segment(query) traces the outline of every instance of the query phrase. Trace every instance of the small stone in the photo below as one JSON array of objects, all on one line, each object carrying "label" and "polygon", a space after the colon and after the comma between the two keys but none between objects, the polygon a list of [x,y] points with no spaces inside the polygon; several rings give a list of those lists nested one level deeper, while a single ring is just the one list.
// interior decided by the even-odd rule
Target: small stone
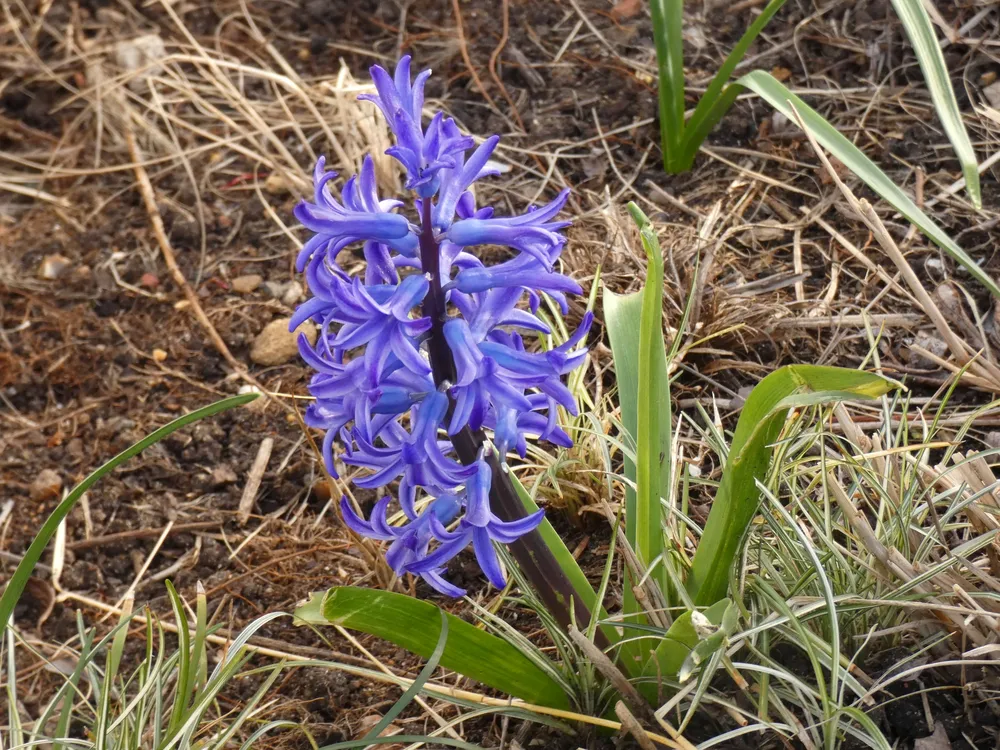
[{"label": "small stone", "polygon": [[276,299],[282,299],[291,283],[292,282],[266,281],[264,287],[270,296]]},{"label": "small stone", "polygon": [[232,290],[240,294],[249,294],[256,290],[264,280],[260,275],[254,274],[249,274],[233,278],[231,282]]},{"label": "small stone", "polygon": [[210,482],[212,487],[216,488],[235,483],[238,479],[232,468],[225,464],[221,464],[211,471]]},{"label": "small stone", "polygon": [[948,359],[949,347],[942,339],[926,331],[919,331],[911,343],[933,356],[928,356],[912,349],[909,352],[911,365],[922,369],[939,369],[938,360]]},{"label": "small stone", "polygon": [[152,358],[157,362],[162,362],[166,360],[168,356],[167,352],[159,348],[155,348],[152,352]]},{"label": "small stone", "polygon": [[989,431],[984,438],[984,442],[988,448],[995,449],[1000,448],[1000,431]]},{"label": "small stone", "polygon": [[160,281],[157,275],[147,272],[142,275],[139,281],[139,286],[151,290],[158,288],[160,284]]},{"label": "small stone", "polygon": [[773,219],[768,219],[749,227],[744,231],[740,233],[739,238],[744,245],[751,246],[757,243],[775,241],[784,239],[787,231],[781,223]]},{"label": "small stone", "polygon": [[642,11],[644,4],[641,0],[618,0],[611,9],[609,15],[613,20],[618,21],[626,20],[637,15]]},{"label": "small stone", "polygon": [[267,192],[272,195],[282,195],[289,192],[289,187],[285,179],[280,175],[271,173],[266,179],[264,187]]},{"label": "small stone", "polygon": [[941,722],[935,722],[934,732],[930,736],[916,739],[914,743],[914,750],[952,750],[952,746],[950,742],[946,728]]},{"label": "small stone", "polygon": [[70,268],[72,261],[64,256],[57,254],[46,255],[39,266],[37,274],[40,279],[49,280],[54,280],[63,276]]},{"label": "small stone", "polygon": [[1000,81],[995,81],[984,88],[983,92],[986,99],[993,108],[1000,109]]},{"label": "small stone", "polygon": [[118,42],[114,48],[114,58],[117,65],[121,68],[130,73],[128,85],[134,90],[142,90],[147,78],[158,75],[162,72],[162,66],[156,63],[167,55],[165,44],[161,37],[155,34],[147,34]]},{"label": "small stone", "polygon": [[258,335],[251,346],[250,359],[257,364],[267,366],[274,366],[286,363],[295,358],[298,354],[297,340],[300,333],[304,333],[311,344],[315,344],[317,337],[317,329],[311,321],[306,321],[293,332],[288,331],[290,318],[284,317],[271,321]]},{"label": "small stone", "polygon": [[774,78],[780,82],[785,82],[792,76],[792,72],[789,68],[777,66],[773,68],[771,73]]},{"label": "small stone", "polygon": [[283,304],[290,307],[294,306],[303,296],[301,286],[295,282],[291,282],[285,291],[282,297]]},{"label": "small stone", "polygon": [[59,496],[62,486],[62,480],[59,474],[51,469],[43,469],[30,485],[29,492],[31,499],[35,501],[43,501]]},{"label": "small stone", "polygon": [[67,444],[65,449],[68,456],[76,461],[78,461],[82,459],[84,455],[84,445],[82,439],[78,437],[73,437]]},{"label": "small stone", "polygon": [[312,487],[312,493],[316,499],[322,502],[329,500],[332,495],[329,482],[324,478],[316,481]]}]

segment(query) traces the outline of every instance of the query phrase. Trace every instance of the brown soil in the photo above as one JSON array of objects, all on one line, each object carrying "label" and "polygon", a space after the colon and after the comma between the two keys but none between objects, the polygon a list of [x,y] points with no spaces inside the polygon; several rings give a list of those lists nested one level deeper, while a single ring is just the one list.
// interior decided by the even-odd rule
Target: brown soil
[{"label": "brown soil", "polygon": [[[699,221],[720,201],[728,235],[716,249],[700,310],[702,335],[723,334],[691,353],[678,390],[682,402],[713,395],[729,399],[780,363],[802,360],[856,365],[869,349],[864,335],[851,327],[776,325],[814,312],[856,314],[871,301],[873,277],[814,223],[801,230],[801,271],[796,272],[791,231],[772,239],[743,241],[735,228],[794,215],[832,192],[805,140],[775,124],[768,107],[756,99],[740,101],[716,130],[691,174],[669,177],[659,169],[655,80],[651,25],[645,11],[625,16],[605,0],[536,2],[484,0],[458,3],[472,71],[463,59],[452,2],[305,1],[253,3],[253,21],[304,82],[337,75],[342,59],[359,81],[370,63],[411,51],[418,65],[436,69],[428,90],[473,134],[502,133],[515,170],[492,188],[487,200],[517,207],[564,184],[573,186],[576,222],[567,256],[571,272],[589,286],[598,262],[611,289],[635,289],[644,272],[636,248],[598,213],[606,188],[622,202],[642,195],[670,246],[668,314],[676,317],[691,282]],[[55,470],[68,488],[109,457],[175,416],[238,390],[243,382],[194,320],[164,263],[112,115],[99,132],[95,112],[71,94],[92,84],[79,50],[151,32],[178,46],[185,40],[161,4],[53,3],[28,41],[40,57],[0,68],[0,169],[31,175],[54,202],[0,192],[0,502],[14,505],[0,529],[0,549],[15,556],[25,548],[57,499],[32,499],[29,488],[40,471]],[[217,619],[233,631],[265,612],[290,610],[309,593],[340,584],[369,584],[369,570],[340,526],[316,457],[293,415],[264,399],[177,433],[102,481],[69,516],[62,590],[110,605],[119,600],[153,550],[160,531],[172,525],[138,586],[137,601],[161,613],[169,611],[158,573],[181,563],[169,577],[186,597],[202,581]],[[271,392],[304,395],[308,372],[296,361],[269,369],[249,364],[249,346],[267,322],[292,310],[283,293],[293,281],[294,248],[274,218],[293,228],[294,192],[260,190],[269,171],[249,156],[219,147],[147,165],[179,268],[230,352]],[[845,89],[816,103],[893,177],[911,186],[921,165],[930,197],[960,172],[931,115],[921,76],[886,0],[845,0],[819,15],[811,3],[790,2],[751,53],[754,65],[788,77],[789,86]],[[400,692],[327,669],[290,670],[275,717],[307,722],[321,743],[355,738]],[[252,64],[275,63],[244,22],[223,24],[242,4],[221,0],[173,5],[192,35]],[[689,19],[688,85],[700,87],[753,15],[719,8]],[[103,613],[72,597],[45,613],[52,586],[42,571],[14,615],[18,626],[56,644],[74,636],[77,607],[92,621]],[[949,199],[937,217],[987,269],[1000,270],[990,221]],[[913,361],[906,350],[912,329],[888,329],[881,352],[886,369],[934,389],[947,373]],[[996,61],[965,43],[946,51],[963,108]],[[260,632],[286,649],[335,649],[364,664],[364,656],[332,631],[327,644],[282,618]],[[249,524],[240,526],[235,517],[249,469],[265,437],[275,442]],[[965,277],[918,237],[909,243],[913,263],[929,282]],[[960,697],[931,703],[954,718],[953,747],[963,747],[960,732],[987,743],[981,720],[965,720]],[[420,660],[372,639],[361,640],[387,667],[414,675]],[[599,577],[609,532],[598,524],[580,562]],[[870,241],[860,224],[831,207],[825,219],[861,248]],[[503,731],[499,721],[469,724],[468,740],[493,747]],[[69,269],[58,282],[37,279],[39,265],[52,254],[68,258]],[[607,738],[567,738],[539,730],[545,746],[608,746]],[[958,28],[975,13],[974,3],[938,4],[947,21]],[[706,718],[689,735],[694,742],[732,726],[722,715]],[[454,579],[486,602],[491,597],[470,568],[455,570]],[[997,173],[983,174],[987,217],[997,216]],[[49,179],[23,163],[44,161],[55,148],[54,164],[72,169]],[[291,129],[280,131],[305,175],[312,167]],[[231,279],[257,273],[266,282],[249,294],[234,293]],[[887,712],[884,727],[905,743],[916,736]],[[410,734],[434,728],[413,710],[401,722]],[[610,360],[599,324],[590,342],[602,366]],[[819,305],[835,264],[841,276],[832,303]],[[884,86],[864,124],[857,124],[874,82]],[[889,294],[872,308],[877,313],[909,310]],[[253,79],[242,93],[249,99],[270,95],[266,84]],[[43,677],[26,700],[28,710],[51,686]],[[254,689],[250,680],[227,695],[235,702]],[[316,152],[330,148],[322,132],[312,127]],[[176,96],[168,106],[180,118],[191,112]],[[968,34],[989,33],[996,11]],[[185,149],[197,144],[186,130],[178,135]],[[145,133],[139,141],[152,154],[158,147]],[[574,545],[583,535],[563,522]],[[503,13],[509,13],[509,32],[501,39]],[[982,310],[987,298],[969,285]]]}]

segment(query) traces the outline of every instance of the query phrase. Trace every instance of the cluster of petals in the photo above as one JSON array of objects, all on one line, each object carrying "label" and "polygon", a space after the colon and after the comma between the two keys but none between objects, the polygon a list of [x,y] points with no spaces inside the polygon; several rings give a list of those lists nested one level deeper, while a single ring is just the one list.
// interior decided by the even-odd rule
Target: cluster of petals
[{"label": "cluster of petals", "polygon": [[[438,591],[455,597],[465,593],[443,576],[449,561],[470,545],[486,577],[498,588],[506,583],[494,543],[508,544],[534,529],[542,520],[541,511],[514,521],[501,521],[489,508],[493,474],[511,450],[524,456],[530,436],[568,447],[572,442],[557,420],[559,406],[575,414],[575,401],[561,379],[585,360],[584,342],[593,318],[588,314],[568,342],[547,351],[529,351],[522,335],[552,333],[537,314],[543,292],[567,311],[567,295],[580,294],[580,286],[555,268],[565,240],[560,231],[568,224],[556,218],[568,195],[565,191],[549,204],[512,217],[497,217],[490,207],[477,207],[472,188],[476,180],[496,172],[490,159],[498,143],[496,135],[478,144],[460,132],[455,122],[439,112],[423,127],[425,71],[411,81],[409,57],[403,57],[392,76],[377,65],[371,71],[377,93],[360,97],[376,104],[396,137],[388,152],[403,166],[416,209],[412,220],[400,211],[403,201],[379,199],[372,159],[366,158],[359,173],[345,183],[337,199],[322,158],[316,166],[314,200],[297,205],[295,216],[312,235],[297,258],[298,271],[305,273],[311,296],[296,310],[290,328],[312,319],[321,332],[314,345],[300,336],[301,355],[314,372],[309,389],[315,399],[306,412],[306,423],[326,431],[322,449],[327,469],[336,476],[335,455],[343,464],[364,470],[353,481],[357,487],[381,490],[398,481],[397,512],[389,495],[383,495],[366,520],[345,497],[340,503],[346,523],[362,536],[390,542],[385,558],[395,572],[419,575]],[[441,329],[454,363],[453,380],[435,378],[427,351],[433,322],[421,312],[428,296],[437,293],[448,316]],[[450,438],[465,429],[492,431],[494,438],[470,465],[460,462]],[[438,284],[422,266],[420,215],[429,216],[437,252]],[[472,249],[483,244],[512,249],[511,259],[492,266],[484,264]],[[360,247],[365,260],[363,279],[346,271],[341,253],[350,246]]]}]

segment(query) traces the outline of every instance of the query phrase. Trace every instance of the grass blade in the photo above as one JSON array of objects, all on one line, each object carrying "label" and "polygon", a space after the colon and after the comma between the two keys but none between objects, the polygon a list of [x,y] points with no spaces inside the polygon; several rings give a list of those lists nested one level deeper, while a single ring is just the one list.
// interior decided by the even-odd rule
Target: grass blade
[{"label": "grass blade", "polygon": [[422,689],[437,667],[443,654],[448,637],[448,619],[443,611],[439,610],[440,618],[440,631],[437,644],[426,664],[414,681],[390,709],[364,738],[369,740],[379,737],[392,722],[413,700]]},{"label": "grass blade", "polygon": [[114,457],[89,475],[69,493],[49,516],[25,553],[6,586],[0,599],[0,636],[4,632],[15,606],[44,550],[61,523],[86,491],[105,475],[123,463],[177,430],[205,418],[226,410],[249,403],[258,397],[258,393],[249,393],[221,400],[183,416],[160,428]]},{"label": "grass blade", "polygon": [[809,365],[789,365],[776,370],[757,384],[748,397],[739,418],[719,487],[695,555],[687,582],[688,592],[696,605],[705,606],[713,604],[726,596],[731,569],[749,524],[758,510],[761,496],[755,482],[764,480],[769,467],[772,451],[771,445],[777,438],[785,422],[787,410],[795,406],[840,400],[877,398],[897,386],[893,382],[878,375],[843,368]]},{"label": "grass blade", "polygon": [[683,63],[683,0],[650,0],[658,65],[658,93],[664,170],[669,173],[683,172],[683,155],[680,149],[684,131],[685,95],[685,79]]},{"label": "grass blade", "polygon": [[744,33],[714,76],[705,92],[700,99],[684,130],[684,137],[681,149],[684,160],[683,172],[690,169],[701,144],[714,126],[729,109],[739,92],[739,87],[734,88],[726,86],[735,69],[745,56],[749,48],[776,12],[785,4],[786,0],[771,0]]},{"label": "grass blade", "polygon": [[976,209],[982,209],[982,200],[977,160],[974,150],[963,122],[947,68],[933,25],[922,0],[892,0],[893,5],[904,27],[915,52],[935,109],[961,165],[969,197]]},{"label": "grass blade", "polygon": [[738,79],[737,83],[755,92],[792,121],[796,123],[798,114],[818,141],[873,190],[916,226],[989,290],[992,295],[1000,298],[1000,287],[946,232],[915,204],[905,192],[891,181],[885,173],[819,114],[767,72],[756,70]]},{"label": "grass blade", "polygon": [[[668,377],[662,327],[663,273],[662,252],[654,230],[648,219],[634,203],[629,203],[628,208],[640,231],[642,244],[647,256],[647,277],[642,293],[642,305],[639,326],[636,439],[637,447],[636,475],[635,552],[640,562],[648,569],[663,552],[664,542],[662,527],[661,493],[670,487],[670,432],[671,418]],[[663,564],[653,578],[659,581],[663,592],[667,591]],[[666,444],[662,441],[661,423],[665,426]]]},{"label": "grass blade", "polygon": [[[294,612],[299,624],[334,624],[380,637],[425,658],[429,658],[436,648],[441,610],[433,604],[396,593],[356,587],[334,587],[326,592],[314,595]],[[442,666],[496,689],[530,702],[556,708],[568,708],[569,700],[563,689],[556,681],[510,643],[449,614],[444,614],[448,621],[448,640],[440,660]]]},{"label": "grass blade", "polygon": [[165,584],[177,624],[178,648],[178,662],[174,703],[167,731],[168,736],[173,737],[179,729],[187,715],[187,711],[194,685],[194,679],[192,673],[192,665],[191,640],[188,621],[183,602],[171,582],[167,580]]}]

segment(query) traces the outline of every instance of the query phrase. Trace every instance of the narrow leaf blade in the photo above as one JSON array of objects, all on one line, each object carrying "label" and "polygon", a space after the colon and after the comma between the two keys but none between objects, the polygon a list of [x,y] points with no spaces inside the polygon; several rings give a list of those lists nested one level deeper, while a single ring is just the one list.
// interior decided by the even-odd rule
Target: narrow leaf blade
[{"label": "narrow leaf blade", "polygon": [[716,73],[698,103],[685,128],[684,139],[681,150],[685,156],[686,169],[690,169],[698,149],[712,128],[730,107],[735,99],[736,91],[723,93],[724,88],[738,65],[742,61],[750,47],[776,12],[785,4],[786,0],[771,0],[754,20],[734,47]]},{"label": "narrow leaf blade", "polygon": [[685,78],[683,66],[683,0],[650,0],[650,7],[653,23],[659,75],[658,91],[661,126],[661,140],[665,172],[676,172],[683,169],[680,147],[684,131],[685,95]]},{"label": "narrow leaf blade", "polygon": [[794,122],[798,113],[817,140],[872,189],[944,250],[995,296],[1000,298],[1000,286],[968,254],[871,160],[818,113],[768,73],[758,70],[741,77],[736,83],[752,90]]},{"label": "narrow leaf blade", "polygon": [[[320,624],[334,624],[380,637],[425,658],[432,656],[439,642],[441,610],[434,604],[397,593],[354,587],[335,587],[322,594],[317,594],[295,611],[297,623]],[[569,708],[569,701],[563,689],[554,679],[508,642],[452,615],[446,613],[448,636],[440,658],[440,665],[491,687],[529,702],[556,708]]]},{"label": "narrow leaf blade", "polygon": [[966,190],[976,210],[983,208],[977,160],[974,150],[963,122],[946,64],[931,20],[922,0],[892,0],[893,5],[904,27],[915,52],[936,111],[961,165],[966,182]]},{"label": "narrow leaf blade", "polygon": [[[635,524],[635,551],[639,561],[648,568],[663,553],[664,541],[662,526],[661,494],[670,490],[670,422],[671,418],[668,377],[662,325],[663,283],[663,257],[656,233],[648,219],[634,203],[629,203],[628,208],[639,228],[642,244],[647,256],[647,277],[642,293],[642,305],[639,326],[636,441],[637,447],[636,486],[636,513],[631,522]],[[663,565],[652,577],[661,583],[661,591],[667,591]],[[665,421],[667,441],[663,443],[661,426]]]},{"label": "narrow leaf blade", "polygon": [[160,428],[114,457],[89,475],[69,493],[49,516],[25,553],[6,586],[0,599],[0,636],[4,632],[16,604],[34,568],[61,522],[90,487],[115,468],[175,431],[200,420],[226,410],[249,403],[258,397],[259,393],[249,393],[221,400],[183,416]]}]

